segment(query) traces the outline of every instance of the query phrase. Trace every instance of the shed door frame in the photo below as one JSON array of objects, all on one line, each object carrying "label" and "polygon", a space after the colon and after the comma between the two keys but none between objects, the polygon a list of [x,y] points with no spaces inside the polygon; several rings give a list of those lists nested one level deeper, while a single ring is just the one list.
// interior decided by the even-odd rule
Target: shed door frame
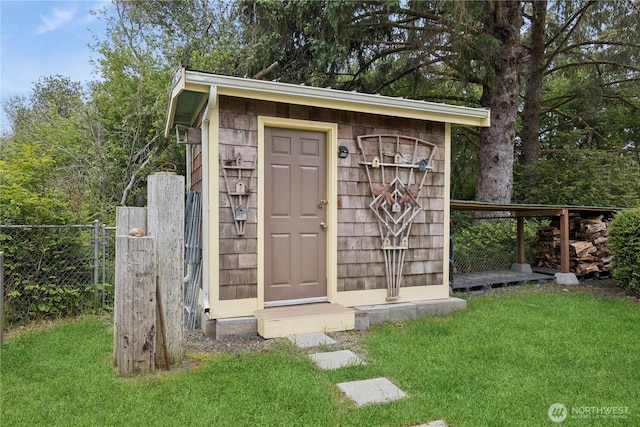
[{"label": "shed door frame", "polygon": [[265,236],[264,221],[265,207],[264,191],[265,165],[264,161],[265,155],[264,151],[265,145],[265,127],[270,127],[313,131],[325,133],[327,148],[326,174],[327,178],[327,198],[329,202],[326,206],[327,212],[327,227],[326,231],[327,247],[326,261],[327,285],[327,300],[330,302],[334,301],[337,293],[337,163],[337,124],[333,123],[259,116],[258,121],[258,169],[257,174],[258,192],[257,233],[258,281],[257,285],[258,309],[264,309],[265,263]]}]

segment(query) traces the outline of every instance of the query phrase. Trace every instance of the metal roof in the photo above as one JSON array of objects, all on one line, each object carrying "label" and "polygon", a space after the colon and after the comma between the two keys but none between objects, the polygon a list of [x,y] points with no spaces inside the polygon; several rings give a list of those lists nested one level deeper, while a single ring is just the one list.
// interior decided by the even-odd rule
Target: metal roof
[{"label": "metal roof", "polygon": [[582,213],[603,214],[615,212],[628,208],[616,207],[582,206],[568,205],[554,205],[532,204],[522,204],[502,203],[473,201],[455,200],[451,200],[450,203],[451,210],[466,211],[506,211],[513,212],[518,216],[539,216],[560,215],[565,208],[568,212]]},{"label": "metal roof", "polygon": [[474,126],[490,126],[490,110],[482,108],[473,108],[411,99],[344,91],[328,88],[322,88],[278,82],[226,76],[181,68],[176,75],[169,108],[166,131],[168,132],[175,124],[190,126],[209,95],[214,90],[216,94],[318,107],[427,120]]}]

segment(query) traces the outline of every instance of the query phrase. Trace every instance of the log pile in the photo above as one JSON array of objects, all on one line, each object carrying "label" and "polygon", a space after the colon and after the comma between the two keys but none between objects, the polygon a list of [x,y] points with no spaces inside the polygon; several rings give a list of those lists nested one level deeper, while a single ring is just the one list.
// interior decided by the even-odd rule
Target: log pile
[{"label": "log pile", "polygon": [[[613,268],[611,264],[612,255],[607,247],[608,233],[611,221],[605,220],[601,215],[594,218],[571,218],[570,223],[569,237],[570,241],[570,269],[577,274],[585,274],[605,272],[610,272]],[[555,219],[548,227],[539,227],[537,231],[537,240],[540,246],[540,251],[538,259],[538,266],[548,268],[559,269],[561,261],[560,256],[560,232],[559,219]]]}]

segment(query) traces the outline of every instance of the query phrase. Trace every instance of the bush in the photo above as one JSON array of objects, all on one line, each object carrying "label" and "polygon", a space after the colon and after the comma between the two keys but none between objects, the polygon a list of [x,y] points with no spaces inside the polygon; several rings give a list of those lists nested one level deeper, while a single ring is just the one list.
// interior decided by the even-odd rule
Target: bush
[{"label": "bush", "polygon": [[558,151],[552,155],[539,159],[535,165],[518,165],[515,169],[513,202],[520,203],[574,205],[590,206],[596,203],[600,206],[633,207],[640,203],[640,171],[636,162],[631,159],[605,152],[586,150],[567,149]]},{"label": "bush", "polygon": [[98,285],[99,289],[94,289],[94,265],[91,227],[18,227],[0,226],[0,251],[4,252],[5,294],[4,324],[8,328],[14,325],[52,317],[67,317],[100,309],[99,295],[109,296],[111,285]]},{"label": "bush", "polygon": [[611,224],[609,235],[608,245],[613,254],[613,276],[618,286],[624,289],[629,293],[640,294],[640,208],[636,208],[618,212]]}]

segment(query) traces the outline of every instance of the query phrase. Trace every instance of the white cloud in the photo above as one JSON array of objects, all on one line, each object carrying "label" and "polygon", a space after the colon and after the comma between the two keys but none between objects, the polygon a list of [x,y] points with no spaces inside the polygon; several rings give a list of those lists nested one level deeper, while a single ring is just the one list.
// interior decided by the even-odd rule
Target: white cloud
[{"label": "white cloud", "polygon": [[55,8],[49,16],[40,15],[42,23],[36,30],[36,34],[40,35],[60,29],[72,20],[76,14],[76,10],[64,10]]},{"label": "white cloud", "polygon": [[111,0],[100,0],[92,3],[88,9],[86,14],[80,19],[80,23],[85,24],[90,24],[97,20],[100,12],[108,10],[112,5]]}]

